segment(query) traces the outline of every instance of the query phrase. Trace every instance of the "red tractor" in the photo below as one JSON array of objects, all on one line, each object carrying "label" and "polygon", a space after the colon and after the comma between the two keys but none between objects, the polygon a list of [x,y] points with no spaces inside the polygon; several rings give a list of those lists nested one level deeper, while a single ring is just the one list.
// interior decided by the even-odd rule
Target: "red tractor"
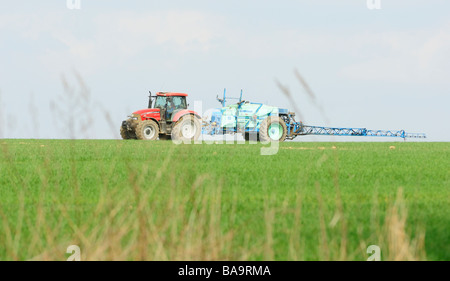
[{"label": "red tractor", "polygon": [[171,139],[185,141],[190,141],[197,140],[201,133],[201,117],[196,112],[187,109],[188,106],[186,100],[187,94],[183,93],[158,92],[154,97],[150,92],[148,109],[139,110],[130,115],[128,119],[122,122],[120,133],[123,139],[137,139],[142,140]]}]

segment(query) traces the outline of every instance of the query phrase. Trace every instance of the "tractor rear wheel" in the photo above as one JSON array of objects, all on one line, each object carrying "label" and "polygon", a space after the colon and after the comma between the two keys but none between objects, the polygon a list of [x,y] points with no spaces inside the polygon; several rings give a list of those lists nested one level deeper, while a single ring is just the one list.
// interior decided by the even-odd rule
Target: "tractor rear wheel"
[{"label": "tractor rear wheel", "polygon": [[139,122],[139,123],[136,128],[136,133],[137,139],[142,140],[155,140],[158,138],[159,134],[159,127],[157,123],[155,121],[151,120],[144,120],[146,121]]},{"label": "tractor rear wheel", "polygon": [[264,142],[277,141],[281,142],[285,141],[287,133],[287,128],[286,124],[283,119],[277,116],[269,116],[261,122],[259,132],[259,137],[261,142]]},{"label": "tractor rear wheel", "polygon": [[179,142],[189,142],[194,141],[198,139],[201,133],[202,128],[199,119],[192,115],[186,115],[177,121],[172,130],[172,135],[171,135],[173,140]]}]

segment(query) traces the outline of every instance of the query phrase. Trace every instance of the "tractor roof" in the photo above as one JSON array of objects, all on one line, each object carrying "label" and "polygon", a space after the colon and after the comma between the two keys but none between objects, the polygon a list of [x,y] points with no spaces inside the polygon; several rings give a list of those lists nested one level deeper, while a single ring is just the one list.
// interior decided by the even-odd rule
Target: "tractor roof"
[{"label": "tractor roof", "polygon": [[187,94],[183,93],[166,92],[165,92],[159,92],[155,94],[158,96],[188,96]]}]

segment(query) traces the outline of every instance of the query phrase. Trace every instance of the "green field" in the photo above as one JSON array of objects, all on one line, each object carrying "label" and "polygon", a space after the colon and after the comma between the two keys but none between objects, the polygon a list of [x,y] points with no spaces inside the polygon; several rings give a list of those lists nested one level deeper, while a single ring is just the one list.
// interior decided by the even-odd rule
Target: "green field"
[{"label": "green field", "polygon": [[70,245],[80,245],[82,260],[365,260],[370,256],[366,252],[368,245],[379,245],[382,260],[450,260],[450,143],[313,143],[287,142],[280,144],[279,152],[272,156],[260,156],[261,144],[227,144],[175,145],[169,141],[69,140],[0,140],[0,260],[67,260],[66,248]]}]

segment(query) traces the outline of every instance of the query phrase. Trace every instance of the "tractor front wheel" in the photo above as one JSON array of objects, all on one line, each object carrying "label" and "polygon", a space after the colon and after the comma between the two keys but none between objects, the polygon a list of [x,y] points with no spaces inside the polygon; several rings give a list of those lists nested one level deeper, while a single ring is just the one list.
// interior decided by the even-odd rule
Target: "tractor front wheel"
[{"label": "tractor front wheel", "polygon": [[202,128],[199,119],[192,115],[185,115],[179,120],[177,122],[174,126],[172,132],[172,140],[180,142],[189,142],[194,141],[198,139],[201,133]]},{"label": "tractor front wheel", "polygon": [[259,132],[259,137],[261,142],[265,142],[276,141],[282,142],[285,141],[287,134],[287,128],[286,124],[283,119],[277,116],[268,116],[266,119],[261,122]]},{"label": "tractor front wheel", "polygon": [[136,135],[132,132],[128,131],[121,126],[120,129],[120,134],[122,138],[123,139],[125,140],[136,139]]},{"label": "tractor front wheel", "polygon": [[136,128],[136,135],[139,140],[155,140],[158,138],[159,134],[159,127],[157,123],[155,121],[151,120],[144,120],[146,121],[139,122],[139,123]]}]

